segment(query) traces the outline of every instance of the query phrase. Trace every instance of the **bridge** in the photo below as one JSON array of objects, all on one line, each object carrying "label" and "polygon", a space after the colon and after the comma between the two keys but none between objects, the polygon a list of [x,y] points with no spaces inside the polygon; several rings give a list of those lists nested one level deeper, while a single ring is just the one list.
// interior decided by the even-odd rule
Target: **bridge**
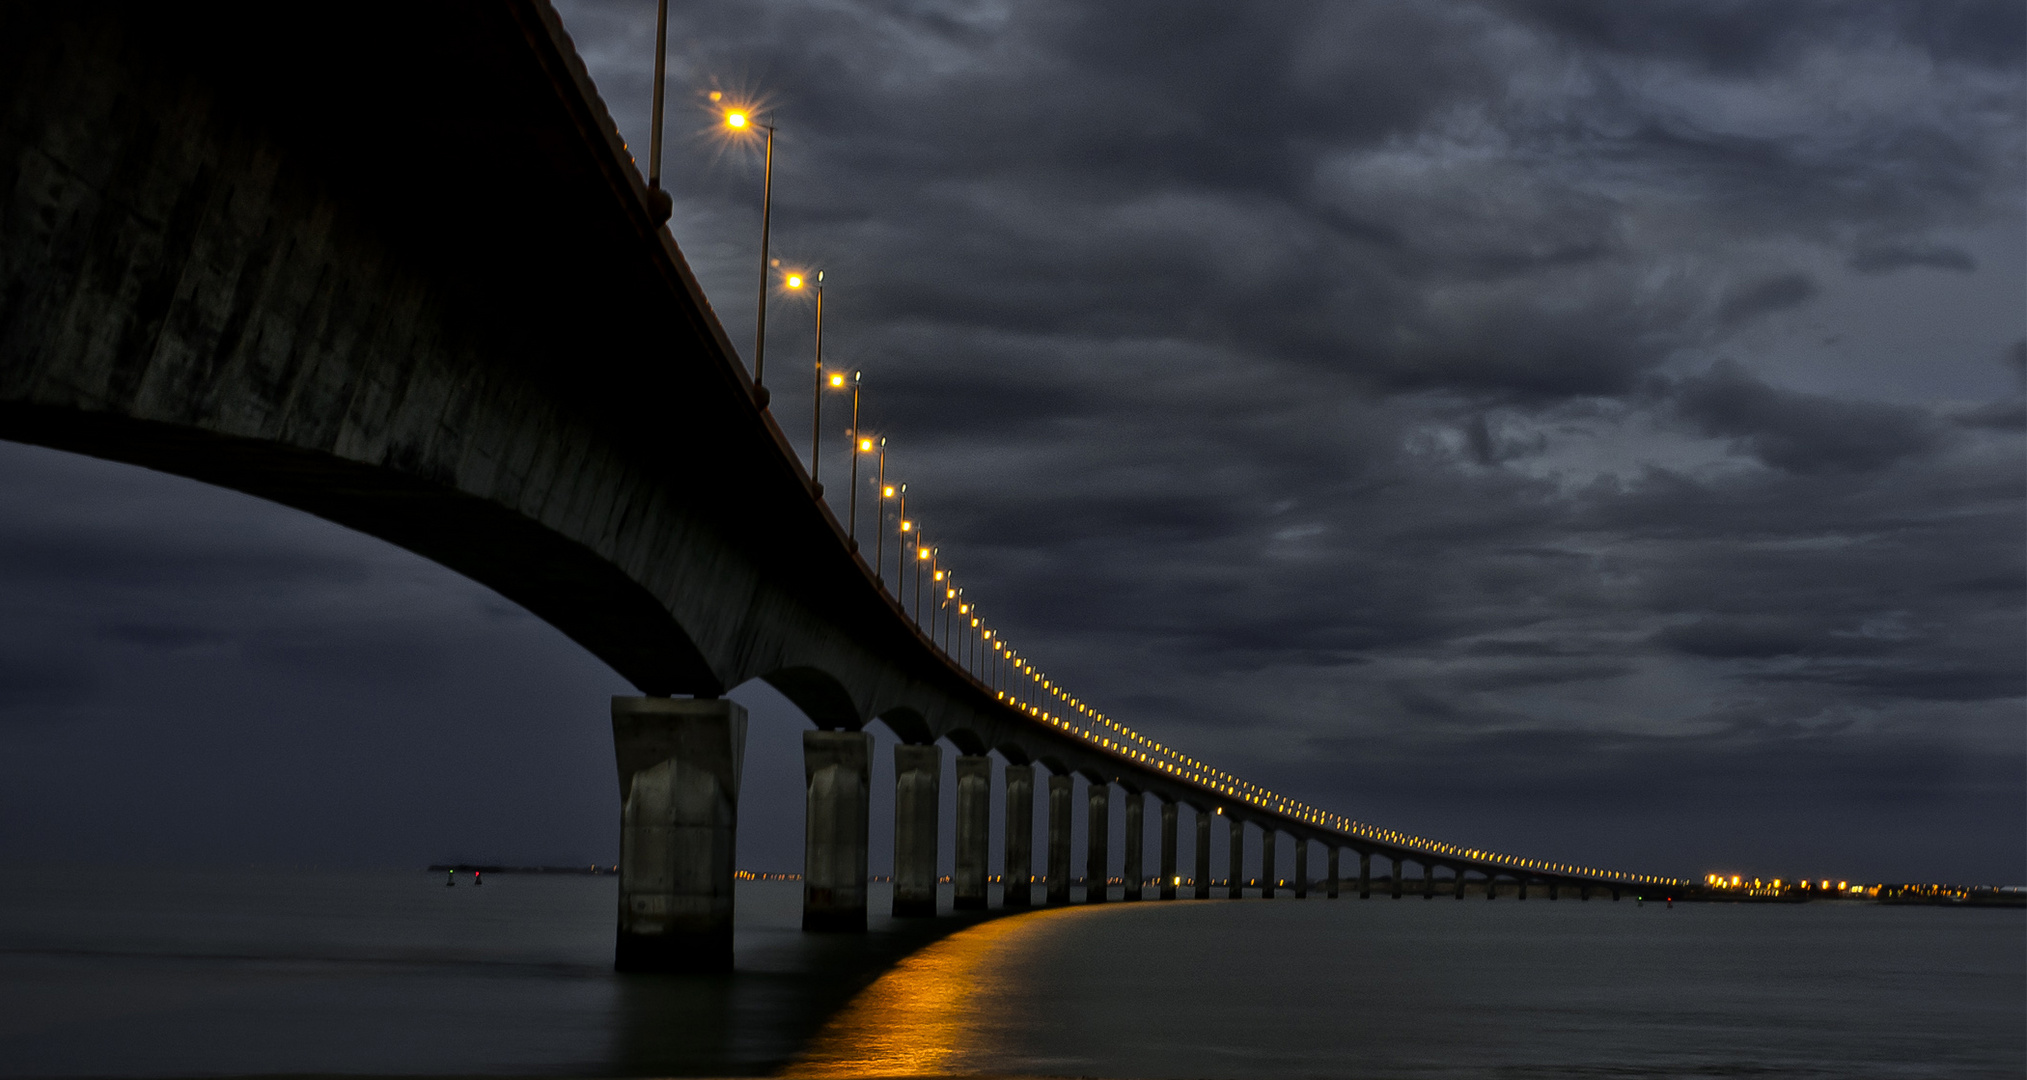
[{"label": "bridge", "polygon": [[[1548,898],[1677,889],[1687,882],[1470,848],[1386,829],[1274,793],[1127,727],[1057,685],[983,629],[957,624],[897,566],[891,583],[832,512],[768,411],[686,262],[554,11],[542,0],[463,0],[433,5],[209,8],[89,3],[0,7],[0,437],[130,463],[235,489],[315,514],[428,557],[512,599],[610,665],[641,693],[610,703],[622,799],[617,965],[624,969],[714,969],[730,965],[736,832],[746,714],[726,691],[757,678],[779,690],[808,717],[804,927],[817,931],[865,927],[872,720],[897,734],[893,908],[898,916],[936,914],[939,829],[955,831],[954,904],[983,909],[997,876],[1004,907],[1072,901],[1072,832],[1082,803],[1089,901],[1105,901],[1116,877],[1123,899],[1212,897],[1211,831],[1229,831],[1225,896],[1243,897],[1249,829],[1262,849],[1259,895],[1278,895],[1277,836],[1294,838],[1293,896],[1308,894],[1312,848],[1324,851],[1324,891],[1372,893],[1372,859],[1387,860],[1392,896],[1545,891]],[[937,821],[944,746],[956,751],[956,821]],[[1004,834],[1002,866],[987,867],[995,805]],[[1118,861],[1107,848],[1115,801],[1127,827]],[[1161,819],[1158,851],[1142,851],[1149,800]],[[1047,818],[1045,851],[1032,850],[1038,799]]]}]

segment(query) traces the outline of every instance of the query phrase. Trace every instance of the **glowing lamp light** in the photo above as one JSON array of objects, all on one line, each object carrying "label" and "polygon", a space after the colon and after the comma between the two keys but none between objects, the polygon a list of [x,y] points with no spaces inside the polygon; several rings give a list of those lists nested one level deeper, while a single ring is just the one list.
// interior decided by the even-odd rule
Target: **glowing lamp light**
[{"label": "glowing lamp light", "polygon": [[858,448],[862,452],[870,452],[874,447],[873,441],[869,438],[863,438],[859,440]]},{"label": "glowing lamp light", "polygon": [[829,385],[833,388],[842,388],[844,385],[844,375],[840,373],[834,373],[829,376]]},{"label": "glowing lamp light", "polygon": [[804,278],[798,274],[788,274],[785,280],[786,286],[791,289],[801,289],[804,285]]},{"label": "glowing lamp light", "polygon": [[890,485],[883,488],[882,493],[882,498],[891,498],[895,496],[896,492],[894,487]]},{"label": "glowing lamp light", "polygon": [[923,547],[925,548],[918,548],[918,560],[926,561],[930,556],[929,548]]},{"label": "glowing lamp light", "polygon": [[737,130],[744,130],[750,122],[750,118],[744,111],[736,110],[730,110],[725,113],[725,121],[728,127]]}]

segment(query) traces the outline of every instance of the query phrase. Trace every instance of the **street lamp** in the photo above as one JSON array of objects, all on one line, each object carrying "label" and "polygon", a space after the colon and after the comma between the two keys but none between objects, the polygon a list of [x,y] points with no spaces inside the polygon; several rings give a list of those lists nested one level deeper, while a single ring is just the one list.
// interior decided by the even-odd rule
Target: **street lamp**
[{"label": "street lamp", "polygon": [[[745,134],[755,127],[765,132],[763,179],[763,215],[754,363],[754,396],[760,407],[766,408],[770,396],[764,385],[764,355],[766,314],[771,264],[769,258],[771,207],[772,146],[775,133],[774,125],[761,123],[749,110],[736,106],[723,112],[724,122],[731,132]],[[659,122],[656,131],[656,146],[659,147]],[[656,107],[659,115],[660,104],[658,91]],[[790,287],[801,287],[797,280]],[[660,61],[658,56],[658,83]]]},{"label": "street lamp", "polygon": [[859,546],[856,536],[857,475],[859,455],[873,451],[872,439],[861,436],[859,428],[859,412],[862,372],[856,370],[851,374],[852,417],[850,434],[851,442],[850,488],[848,518],[849,524],[850,550],[857,551]]},{"label": "street lamp", "polygon": [[897,542],[897,573],[895,591],[897,602],[905,604],[906,556],[907,535],[912,529],[912,524],[907,518],[906,513],[905,482],[898,485]]},{"label": "street lamp", "polygon": [[667,222],[672,215],[672,198],[661,188],[660,177],[663,127],[666,48],[666,30],[667,0],[658,0],[651,128],[651,143],[648,185],[651,216],[657,225]]},{"label": "street lamp", "polygon": [[[821,358],[823,318],[823,270],[817,270],[815,278],[814,287],[816,299],[815,312],[815,388],[813,396],[813,418],[811,472],[811,494],[820,499],[823,490],[820,480],[820,434],[821,404],[825,389],[825,375]],[[842,385],[841,374],[837,385]]]},{"label": "street lamp", "polygon": [[895,497],[895,489],[885,484],[884,476],[885,438],[881,437],[878,441],[877,475],[876,484],[878,495],[875,531],[876,535],[876,551],[874,565],[876,579],[884,590],[883,542],[884,538],[884,506],[887,499]]}]

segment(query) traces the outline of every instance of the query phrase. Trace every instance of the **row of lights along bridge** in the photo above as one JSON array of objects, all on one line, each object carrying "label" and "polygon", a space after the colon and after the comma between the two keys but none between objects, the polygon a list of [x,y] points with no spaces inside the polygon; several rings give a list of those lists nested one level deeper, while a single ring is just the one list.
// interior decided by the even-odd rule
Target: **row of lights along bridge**
[{"label": "row of lights along bridge", "polygon": [[[894,595],[933,644],[1013,708],[1100,749],[1195,784],[1207,790],[1314,824],[1402,847],[1548,872],[1590,875],[1656,885],[1687,884],[1673,879],[1542,861],[1452,845],[1368,825],[1286,797],[1218,769],[1123,726],[1072,695],[1007,643],[1001,633],[986,622],[907,509],[907,484],[888,478],[887,438],[861,429],[863,372],[826,369],[823,359],[824,272],[782,268],[770,253],[772,179],[776,126],[762,120],[758,110],[714,90],[708,94],[724,136],[739,140],[760,140],[762,157],[760,272],[753,364],[755,402],[764,410],[771,399],[764,383],[768,299],[776,291],[813,298],[815,337],[810,483],[812,496],[821,499],[822,408],[826,394],[849,392],[851,420],[847,433],[850,486],[846,521],[851,546],[860,556],[858,517],[860,459],[873,458],[875,492],[873,573],[883,590],[887,587],[884,543],[890,524],[896,539]],[[650,198],[665,221],[672,203],[661,187],[660,176],[666,40],[666,0],[658,9],[649,181]],[[906,586],[914,584],[912,607]]]}]

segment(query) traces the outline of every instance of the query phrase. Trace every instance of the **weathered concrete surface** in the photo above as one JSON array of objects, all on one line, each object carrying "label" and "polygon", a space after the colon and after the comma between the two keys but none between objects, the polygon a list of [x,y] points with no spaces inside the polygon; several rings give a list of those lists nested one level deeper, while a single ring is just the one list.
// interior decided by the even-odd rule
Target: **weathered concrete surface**
[{"label": "weathered concrete surface", "polygon": [[936,915],[938,875],[938,821],[942,752],[942,746],[901,744],[894,746],[896,782],[894,832],[893,914],[898,917],[926,917]]},{"label": "weathered concrete surface", "polygon": [[1002,906],[1007,907],[1028,907],[1033,905],[1033,877],[1034,767],[1030,765],[1006,765],[1003,770],[1006,806],[1002,877]]},{"label": "weathered concrete surface", "polygon": [[987,866],[989,851],[992,761],[985,755],[962,755],[956,758],[955,861],[953,876],[953,908],[960,910],[983,910],[988,905]]},{"label": "weathered concrete surface", "polygon": [[1172,900],[1178,897],[1178,803],[1164,800],[1160,802],[1161,848],[1159,859],[1160,882],[1158,888],[1158,897],[1163,900]]},{"label": "weathered concrete surface", "polygon": [[617,697],[612,699],[612,720],[622,805],[618,932],[614,962],[621,971],[725,971],[732,963],[737,808],[747,721],[744,708],[732,701]]},{"label": "weathered concrete surface", "polygon": [[1071,832],[1074,789],[1074,777],[1067,775],[1052,775],[1049,779],[1049,793],[1047,831],[1048,843],[1046,871],[1047,875],[1045,897],[1049,905],[1068,904],[1070,897],[1072,838]]},{"label": "weathered concrete surface", "polygon": [[1086,903],[1102,903],[1108,901],[1109,855],[1109,807],[1110,785],[1103,781],[1090,781],[1087,786],[1087,832]]},{"label": "weathered concrete surface", "polygon": [[811,931],[857,932],[866,930],[867,902],[871,736],[863,732],[807,731],[803,734],[806,786],[806,822],[802,927]]}]

